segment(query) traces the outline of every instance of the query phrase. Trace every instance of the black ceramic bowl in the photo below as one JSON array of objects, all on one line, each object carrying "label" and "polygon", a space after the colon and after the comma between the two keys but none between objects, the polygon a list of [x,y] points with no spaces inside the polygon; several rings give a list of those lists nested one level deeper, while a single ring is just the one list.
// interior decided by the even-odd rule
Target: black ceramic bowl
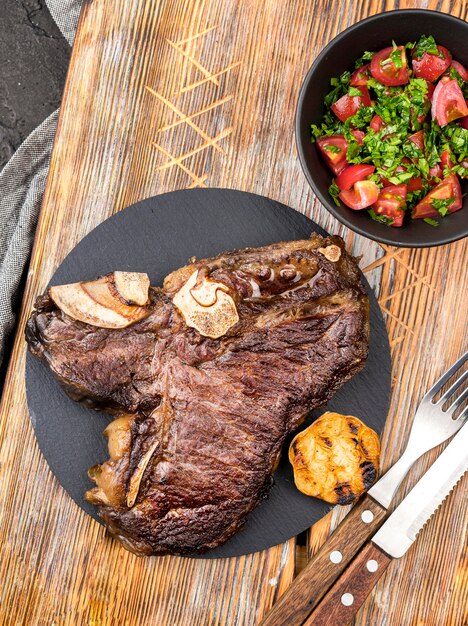
[{"label": "black ceramic bowl", "polygon": [[[412,247],[427,247],[449,243],[468,235],[468,195],[464,197],[463,209],[441,220],[439,227],[434,227],[421,220],[411,220],[400,228],[393,228],[376,222],[364,211],[354,211],[343,205],[337,208],[327,192],[333,176],[320,156],[316,145],[311,142],[310,124],[320,124],[324,112],[323,99],[330,89],[330,79],[345,71],[354,69],[354,62],[366,50],[377,51],[392,44],[392,39],[401,44],[416,40],[422,35],[433,35],[437,42],[450,50],[455,58],[468,68],[468,24],[458,18],[439,12],[424,10],[399,10],[375,15],[352,26],[340,34],[327,45],[317,58],[306,76],[300,92],[296,115],[296,141],[302,167],[310,185],[323,204],[337,219],[356,232],[377,241],[397,246]],[[468,180],[462,181],[462,193],[468,193]]]}]

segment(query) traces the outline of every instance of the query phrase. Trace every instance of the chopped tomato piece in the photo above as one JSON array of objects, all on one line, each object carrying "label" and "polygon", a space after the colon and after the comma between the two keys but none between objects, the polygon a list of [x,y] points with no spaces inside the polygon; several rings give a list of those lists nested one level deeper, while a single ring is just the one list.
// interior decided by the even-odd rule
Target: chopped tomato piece
[{"label": "chopped tomato piece", "polygon": [[432,102],[432,99],[435,88],[435,85],[432,83],[428,81],[426,81],[427,87],[428,88],[427,95],[430,101]]},{"label": "chopped tomato piece", "polygon": [[374,132],[378,133],[384,124],[383,120],[380,116],[376,114],[372,119],[369,125],[372,130],[374,130]]},{"label": "chopped tomato piece", "polygon": [[356,70],[351,76],[350,85],[355,86],[364,86],[367,84],[367,80],[371,77],[370,70],[370,63],[364,65],[360,68]]},{"label": "chopped tomato piece", "polygon": [[[428,193],[416,206],[413,210],[412,219],[438,217],[441,215],[434,204],[434,202],[437,206],[437,201],[446,206],[448,213],[452,213],[462,208],[462,194],[459,180],[455,174],[450,174]],[[452,203],[444,202],[451,200],[453,199]]]},{"label": "chopped tomato piece", "polygon": [[389,218],[393,220],[391,226],[398,227],[402,227],[405,212],[404,207],[406,202],[407,188],[407,184],[402,184],[398,185],[390,185],[381,189],[377,200],[372,209],[378,214]]},{"label": "chopped tomato piece", "polygon": [[355,138],[359,145],[362,145],[364,142],[365,133],[363,131],[357,130],[350,130],[351,133]]},{"label": "chopped tomato piece", "polygon": [[455,162],[452,152],[449,147],[441,153],[441,163],[442,167],[450,169],[452,168]]},{"label": "chopped tomato piece", "polygon": [[436,46],[441,56],[425,52],[419,60],[413,56],[412,63],[413,69],[416,77],[425,79],[432,82],[438,79],[446,70],[450,66],[452,59],[450,52],[444,46]]},{"label": "chopped tomato piece", "polygon": [[451,66],[454,68],[465,82],[468,82],[468,71],[462,64],[455,60],[452,60]]},{"label": "chopped tomato piece", "polygon": [[333,135],[331,136],[319,138],[316,142],[319,149],[325,161],[334,174],[338,174],[347,166],[346,155],[348,147],[348,143],[343,135]]},{"label": "chopped tomato piece", "polygon": [[422,177],[413,177],[408,181],[407,186],[407,191],[409,192],[418,191],[424,188],[423,187]]},{"label": "chopped tomato piece", "polygon": [[404,46],[398,46],[396,49],[400,55],[401,63],[402,67],[398,68],[393,61],[391,55],[395,53],[393,47],[387,47],[375,54],[372,59],[370,65],[370,70],[373,77],[382,84],[388,86],[394,86],[406,84],[409,80],[407,59],[406,56],[406,51]]},{"label": "chopped tomato piece", "polygon": [[424,136],[424,132],[425,131],[421,130],[409,136],[408,139],[416,145],[420,150],[424,152],[425,146]]},{"label": "chopped tomato piece", "polygon": [[445,76],[437,85],[434,92],[432,103],[432,117],[440,126],[444,126],[453,121],[468,115],[468,107],[457,81],[454,79],[445,80]]},{"label": "chopped tomato piece", "polygon": [[372,181],[366,180],[362,180],[356,182],[351,190],[342,191],[338,196],[346,206],[354,210],[359,210],[367,208],[376,202],[379,194],[379,187]]},{"label": "chopped tomato piece", "polygon": [[340,121],[344,122],[356,113],[360,106],[371,106],[370,96],[366,86],[359,86],[355,89],[361,90],[362,96],[350,96],[346,94],[339,99],[331,106],[331,110],[333,111]]},{"label": "chopped tomato piece", "polygon": [[375,166],[366,164],[353,164],[346,167],[337,177],[335,182],[342,191],[351,189],[356,182],[366,179],[369,176],[375,171]]}]

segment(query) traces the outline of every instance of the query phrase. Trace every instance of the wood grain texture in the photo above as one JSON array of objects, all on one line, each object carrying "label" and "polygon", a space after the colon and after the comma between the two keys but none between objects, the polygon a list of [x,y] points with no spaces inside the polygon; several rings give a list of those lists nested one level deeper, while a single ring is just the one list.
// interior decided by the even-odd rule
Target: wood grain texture
[{"label": "wood grain texture", "polygon": [[[102,528],[79,510],[53,478],[36,445],[25,402],[23,328],[35,298],[69,250],[96,225],[125,206],[152,194],[192,186],[234,187],[270,196],[311,216],[325,228],[343,235],[354,254],[363,254],[362,262],[386,312],[394,362],[394,395],[388,424],[383,439],[383,460],[386,467],[398,457],[404,445],[415,408],[425,390],[463,351],[468,293],[466,282],[467,241],[429,250],[391,249],[357,236],[338,224],[320,205],[308,187],[297,160],[293,132],[294,109],[302,78],[316,55],[334,35],[365,16],[394,8],[424,7],[441,10],[466,19],[468,11],[466,0],[421,1],[253,0],[91,0],[84,3],[70,67],[45,196],[39,222],[14,350],[2,399],[0,419],[0,625],[141,625],[176,626],[255,625],[290,583],[294,574],[294,540],[262,553],[231,560],[208,561],[173,558],[138,559],[107,538]],[[465,626],[468,622],[468,568],[465,532],[468,525],[467,480],[466,476],[421,534],[420,540],[407,556],[391,566],[355,619],[358,626]],[[336,510],[309,533],[309,552],[315,551],[346,512]],[[411,473],[401,496],[435,457],[435,451],[420,461]]]}]

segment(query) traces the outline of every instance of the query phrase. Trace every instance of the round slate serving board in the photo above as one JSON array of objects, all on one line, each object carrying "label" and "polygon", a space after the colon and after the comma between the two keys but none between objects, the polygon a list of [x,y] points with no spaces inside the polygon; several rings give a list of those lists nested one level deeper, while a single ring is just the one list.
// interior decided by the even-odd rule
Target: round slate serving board
[{"label": "round slate serving board", "polygon": [[[186,263],[190,257],[204,258],[236,248],[260,246],[284,240],[308,238],[313,230],[325,235],[323,230],[305,216],[282,204],[258,195],[225,189],[195,189],[176,191],[144,200],[114,215],[89,233],[67,256],[52,278],[50,286],[90,279],[115,270],[147,272],[153,285],[160,285],[167,274]],[[88,468],[108,458],[106,439],[101,435],[111,417],[86,408],[70,400],[61,389],[48,368],[28,353],[26,369],[26,389],[31,418],[40,448],[56,478],[78,505],[98,521],[97,509],[83,499],[85,491],[94,485],[87,476]],[[231,557],[262,550],[285,541],[310,527],[330,509],[330,505],[302,494],[294,487],[293,474],[287,456],[283,454],[269,497],[250,514],[244,528],[222,546],[205,554],[203,558]],[[367,284],[371,302],[370,322],[371,330],[369,358],[364,369],[341,389],[325,407],[311,413],[311,421],[326,410],[356,415],[378,432],[382,431],[389,406],[391,361],[385,324],[372,291]]]}]

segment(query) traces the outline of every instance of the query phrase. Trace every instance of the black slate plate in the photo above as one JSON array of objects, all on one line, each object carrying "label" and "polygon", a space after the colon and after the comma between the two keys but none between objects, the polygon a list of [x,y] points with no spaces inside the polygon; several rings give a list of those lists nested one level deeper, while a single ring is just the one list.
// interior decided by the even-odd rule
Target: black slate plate
[{"label": "black slate plate", "polygon": [[[152,285],[159,285],[169,272],[185,264],[191,255],[202,258],[235,248],[258,246],[289,239],[307,238],[313,230],[325,234],[322,229],[303,215],[284,205],[261,196],[226,189],[196,189],[178,191],[150,198],[114,215],[91,232],[72,250],[54,274],[50,284],[61,284],[93,278],[114,270],[148,272]],[[97,520],[96,508],[84,500],[84,492],[93,485],[87,476],[87,468],[108,458],[106,440],[101,434],[111,417],[85,408],[69,399],[61,389],[47,368],[28,353],[26,371],[27,395],[31,418],[40,448],[56,478],[77,504]],[[243,530],[222,546],[206,554],[205,558],[231,557],[258,551],[278,544],[303,531],[322,517],[331,507],[326,503],[303,495],[294,486],[292,470],[285,454],[275,475],[270,497],[251,513]],[[315,418],[327,409],[358,416],[380,433],[383,428],[388,410],[390,391],[390,358],[387,334],[380,310],[369,286],[371,300],[371,324],[370,355],[364,370],[345,385],[326,407],[312,413]]]}]

